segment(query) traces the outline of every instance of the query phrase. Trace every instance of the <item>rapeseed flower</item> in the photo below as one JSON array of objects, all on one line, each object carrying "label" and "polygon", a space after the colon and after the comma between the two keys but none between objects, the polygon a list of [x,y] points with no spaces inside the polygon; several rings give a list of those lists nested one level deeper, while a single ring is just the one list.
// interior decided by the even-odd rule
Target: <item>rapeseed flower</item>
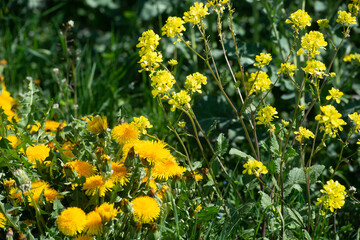
[{"label": "rapeseed flower", "polygon": [[317,200],[317,205],[322,203],[323,205],[324,203],[324,207],[330,209],[331,212],[334,212],[334,209],[340,209],[345,203],[345,198],[346,194],[345,187],[342,185],[337,181],[329,180],[324,186],[322,190],[320,190],[323,195],[319,198]]},{"label": "rapeseed flower", "polygon": [[102,219],[100,215],[97,211],[90,211],[86,216],[87,220],[85,225],[84,232],[89,235],[97,235],[102,233],[103,232],[103,228]]},{"label": "rapeseed flower", "polygon": [[246,173],[250,175],[254,175],[258,177],[261,175],[259,174],[267,174],[268,172],[267,168],[263,164],[262,162],[256,160],[248,159],[248,161],[242,166],[245,168],[242,173],[244,174]]},{"label": "rapeseed flower", "polygon": [[325,49],[326,45],[327,47],[327,42],[325,41],[322,33],[317,31],[309,31],[311,32],[304,34],[306,35],[301,38],[301,45],[304,52],[312,58],[314,58],[320,53],[319,49]]},{"label": "rapeseed flower", "polygon": [[271,81],[269,77],[266,72],[261,71],[259,71],[255,73],[251,73],[250,77],[248,81],[253,83],[250,90],[249,94],[251,94],[254,92],[262,92],[267,90],[270,89]]},{"label": "rapeseed flower", "polygon": [[303,127],[299,127],[299,130],[294,132],[295,135],[298,135],[294,138],[298,141],[301,142],[303,138],[307,139],[312,138],[314,138],[314,134],[309,130]]},{"label": "rapeseed flower", "polygon": [[331,137],[335,137],[337,132],[340,130],[341,132],[343,129],[342,125],[346,125],[346,122],[340,118],[342,115],[336,110],[334,106],[330,105],[325,105],[327,106],[321,106],[320,109],[323,114],[318,114],[315,118],[315,120],[319,121],[320,124],[324,124],[320,127],[320,130],[325,132],[325,134],[329,134]]},{"label": "rapeseed flower", "polygon": [[272,59],[272,58],[270,53],[264,54],[266,53],[260,53],[260,55],[256,55],[255,60],[257,61],[254,63],[254,67],[255,66],[263,67],[269,64]]},{"label": "rapeseed flower", "polygon": [[326,70],[326,68],[325,64],[317,60],[313,59],[312,60],[308,60],[306,63],[306,67],[304,68],[302,68],[305,72],[312,75],[313,77],[318,78],[322,78],[327,75],[324,71]]},{"label": "rapeseed flower", "polygon": [[207,77],[197,72],[196,73],[189,75],[186,78],[185,84],[185,88],[188,92],[192,93],[195,92],[202,93],[201,88],[201,84],[206,85],[207,83]]},{"label": "rapeseed flower", "polygon": [[151,85],[153,88],[152,93],[153,97],[160,95],[162,96],[165,95],[164,97],[166,98],[171,90],[173,86],[176,82],[174,76],[168,71],[164,70],[160,70],[151,76]]},{"label": "rapeseed flower", "polygon": [[321,29],[325,28],[329,28],[329,20],[327,19],[319,19],[317,22],[320,28]]},{"label": "rapeseed flower", "polygon": [[338,13],[338,17],[336,21],[336,22],[346,25],[356,24],[356,16],[351,16],[353,15],[349,12],[339,10]]},{"label": "rapeseed flower", "polygon": [[35,165],[37,160],[38,161],[41,163],[43,163],[48,156],[49,156],[50,148],[43,144],[38,144],[40,145],[32,146],[28,147],[26,151],[26,156],[27,154],[28,161]]},{"label": "rapeseed flower", "polygon": [[194,6],[192,6],[190,7],[190,11],[184,13],[184,17],[183,18],[186,23],[190,22],[194,24],[195,25],[199,24],[206,15],[209,15],[208,9],[203,3],[195,2]]},{"label": "rapeseed flower", "polygon": [[123,123],[118,125],[111,131],[111,135],[114,140],[119,144],[124,144],[137,140],[139,137],[139,130],[134,124],[130,123]]},{"label": "rapeseed flower", "polygon": [[101,198],[102,197],[105,196],[105,192],[112,188],[114,185],[113,181],[109,179],[108,180],[102,179],[104,178],[100,175],[95,175],[93,176],[87,177],[82,189],[85,190],[85,194],[89,196],[94,196],[97,192]]},{"label": "rapeseed flower", "polygon": [[95,208],[95,211],[98,212],[103,222],[107,222],[115,218],[119,212],[117,208],[115,208],[113,203],[111,204],[107,202],[105,202],[99,206]]},{"label": "rapeseed flower", "polygon": [[258,124],[263,124],[266,126],[270,124],[273,119],[273,118],[277,118],[279,117],[275,115],[279,112],[277,112],[275,107],[270,106],[266,106],[259,110],[258,115],[256,118]]},{"label": "rapeseed flower", "polygon": [[333,99],[338,103],[340,103],[340,97],[344,96],[343,95],[343,92],[339,91],[338,89],[332,88],[333,89],[329,90],[329,94],[331,94],[326,97],[326,100],[330,100]]},{"label": "rapeseed flower", "polygon": [[353,113],[348,115],[349,117],[352,121],[354,125],[354,129],[356,133],[357,131],[357,134],[360,130],[360,115],[356,112]]},{"label": "rapeseed flower", "polygon": [[168,63],[170,66],[174,66],[178,64],[178,61],[174,59],[172,59],[168,61]]},{"label": "rapeseed flower", "polygon": [[178,17],[171,17],[170,15],[166,21],[165,25],[162,28],[162,35],[165,35],[169,37],[174,37],[179,35],[181,36],[183,31],[185,31],[186,30],[184,26],[182,25],[186,23],[180,18]]},{"label": "rapeseed flower", "polygon": [[77,207],[68,207],[58,216],[57,221],[58,229],[65,235],[70,236],[74,236],[80,233],[84,230],[87,218],[85,212],[81,209]]},{"label": "rapeseed flower", "polygon": [[284,63],[281,63],[281,66],[278,72],[276,73],[278,74],[282,74],[280,73],[285,74],[291,76],[295,75],[294,74],[294,71],[298,70],[296,66],[297,65],[292,64],[288,62]]},{"label": "rapeseed flower", "polygon": [[134,210],[134,217],[135,221],[138,221],[142,223],[148,223],[152,222],[158,218],[160,214],[160,207],[156,200],[150,197],[146,196],[142,196],[134,199],[131,203]]},{"label": "rapeseed flower", "polygon": [[144,116],[140,116],[140,118],[135,117],[133,118],[133,122],[132,122],[137,128],[138,126],[138,128],[142,134],[147,134],[147,130],[145,129],[151,128],[154,126],[152,125],[151,125],[150,121],[145,117]]},{"label": "rapeseed flower", "polygon": [[93,133],[95,134],[99,134],[107,130],[108,125],[107,124],[107,120],[106,116],[103,117],[99,116],[95,116],[97,117],[92,117],[90,121],[87,124],[87,129]]},{"label": "rapeseed flower", "polygon": [[139,37],[139,43],[135,46],[138,48],[140,48],[140,53],[139,51],[140,56],[142,56],[146,54],[148,52],[154,52],[159,44],[160,39],[159,35],[155,34],[153,30],[148,30],[144,32],[143,32],[141,37]]},{"label": "rapeseed flower", "polygon": [[140,64],[143,69],[141,70],[138,71],[140,72],[144,71],[143,70],[151,72],[154,72],[156,68],[158,68],[163,60],[162,58],[162,54],[158,52],[152,51],[147,51],[149,52],[145,52],[145,54],[141,56],[141,58],[138,63],[140,63]]},{"label": "rapeseed flower", "polygon": [[175,111],[176,108],[182,108],[185,106],[189,106],[189,102],[191,101],[191,97],[190,96],[185,90],[181,90],[180,92],[176,93],[172,93],[172,97],[171,98],[168,102],[172,106],[170,110],[173,111]]},{"label": "rapeseed flower", "polygon": [[311,22],[310,24],[311,18],[306,11],[300,9],[293,13],[292,13],[288,19],[286,19],[285,23],[290,24],[292,24],[293,29],[294,27],[294,32],[297,33],[298,33],[299,30],[303,29],[307,26],[311,26]]}]

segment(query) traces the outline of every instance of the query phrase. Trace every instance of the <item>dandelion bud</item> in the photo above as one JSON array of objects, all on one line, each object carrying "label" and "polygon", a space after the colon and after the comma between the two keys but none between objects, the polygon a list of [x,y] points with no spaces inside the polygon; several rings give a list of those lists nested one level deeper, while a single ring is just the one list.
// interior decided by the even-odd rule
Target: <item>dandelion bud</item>
[{"label": "dandelion bud", "polygon": [[152,187],[148,192],[148,194],[147,195],[153,198],[156,196],[156,192]]},{"label": "dandelion bud", "polygon": [[27,240],[26,236],[22,233],[20,233],[19,236],[19,238],[17,239],[22,240]]},{"label": "dandelion bud", "polygon": [[31,188],[31,182],[25,171],[21,169],[18,169],[14,171],[13,174],[18,187],[21,191],[26,192]]},{"label": "dandelion bud", "polygon": [[153,221],[150,225],[150,229],[153,231],[156,231],[158,228],[156,223],[154,222]]},{"label": "dandelion bud", "polygon": [[131,205],[129,201],[127,200],[129,199],[123,198],[120,203],[120,209],[125,213],[129,213],[133,212],[132,206]]},{"label": "dandelion bud", "polygon": [[74,180],[77,176],[77,172],[76,172],[73,164],[71,163],[66,163],[63,167],[64,172],[67,179],[72,180]]}]

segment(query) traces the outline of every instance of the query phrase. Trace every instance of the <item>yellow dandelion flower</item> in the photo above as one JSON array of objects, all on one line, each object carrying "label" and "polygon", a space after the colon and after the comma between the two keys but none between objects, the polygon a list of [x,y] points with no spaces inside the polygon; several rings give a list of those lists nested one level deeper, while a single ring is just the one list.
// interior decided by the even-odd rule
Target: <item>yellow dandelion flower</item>
[{"label": "yellow dandelion flower", "polygon": [[127,170],[122,163],[116,162],[112,162],[112,168],[113,172],[110,178],[114,183],[114,184],[118,184],[118,183],[122,186],[129,182],[128,177],[129,176],[131,175]]},{"label": "yellow dandelion flower", "polygon": [[163,180],[167,181],[168,179],[177,175],[180,175],[186,171],[184,167],[179,166],[175,159],[176,158],[170,158],[162,162],[159,162],[155,163],[155,164],[151,171],[151,175],[155,178],[160,179],[158,180]]},{"label": "yellow dandelion flower", "polygon": [[148,223],[152,222],[158,218],[160,214],[160,207],[156,200],[150,197],[146,196],[142,196],[134,199],[131,203],[133,207],[134,211],[134,217],[135,221],[138,221],[142,223]]},{"label": "yellow dandelion flower", "polygon": [[125,123],[123,123],[118,125],[111,131],[111,135],[114,140],[119,144],[123,144],[131,142],[137,140],[139,137],[139,129],[133,124]]},{"label": "yellow dandelion flower", "polygon": [[101,197],[105,196],[105,192],[112,188],[114,185],[112,181],[113,180],[108,179],[106,182],[101,175],[95,175],[86,178],[86,182],[83,185],[83,190],[85,190],[85,194],[89,196],[94,196],[98,191],[99,196]]},{"label": "yellow dandelion flower", "polygon": [[66,126],[66,122],[62,122],[62,123],[51,120],[47,120],[49,121],[46,121],[45,126],[45,131],[49,132],[61,130]]},{"label": "yellow dandelion flower", "polygon": [[50,148],[43,144],[39,144],[41,145],[32,146],[28,147],[26,151],[26,154],[30,163],[36,164],[36,161],[38,161],[41,163],[43,163],[48,156],[49,156]]},{"label": "yellow dandelion flower", "polygon": [[[49,184],[44,181],[40,180],[36,181],[31,184],[31,190],[32,196],[35,202],[38,202],[41,195],[43,193],[44,196],[48,202],[53,203],[56,197],[59,199],[63,198],[63,196],[59,194],[59,192],[51,188],[50,188]],[[31,202],[30,205],[32,205]]]},{"label": "yellow dandelion flower", "polygon": [[75,145],[75,144],[68,141],[67,141],[62,145],[61,149],[62,147],[62,153],[67,156],[70,157],[74,157],[74,155],[72,151]]},{"label": "yellow dandelion flower", "polygon": [[14,135],[11,135],[6,138],[10,143],[9,143],[12,147],[14,149],[18,148],[17,147],[20,143],[19,139]]},{"label": "yellow dandelion flower", "polygon": [[68,163],[69,164],[71,164],[78,175],[79,177],[83,176],[85,177],[89,177],[95,174],[96,172],[96,168],[88,162],[86,161],[76,160]]},{"label": "yellow dandelion flower", "polygon": [[97,235],[102,233],[103,232],[103,228],[102,219],[100,215],[97,211],[91,211],[86,215],[87,219],[84,230],[88,235]]},{"label": "yellow dandelion flower", "polygon": [[166,144],[163,142],[159,141],[155,142],[151,141],[147,141],[141,140],[143,141],[138,141],[134,144],[134,148],[135,152],[139,157],[140,159],[145,160],[152,163],[161,162],[173,157],[168,149],[165,148]]},{"label": "yellow dandelion flower", "polygon": [[4,214],[0,212],[0,228],[4,228],[7,220],[5,215]]},{"label": "yellow dandelion flower", "polygon": [[81,209],[77,207],[68,207],[58,216],[57,221],[58,228],[63,234],[68,236],[72,236],[76,235],[80,233],[84,230],[87,218],[85,212]]},{"label": "yellow dandelion flower", "polygon": [[107,222],[115,218],[119,212],[117,209],[116,207],[115,209],[113,202],[112,204],[105,202],[99,206],[95,208],[95,211],[98,212],[103,222]]},{"label": "yellow dandelion flower", "polygon": [[95,134],[99,134],[107,130],[108,125],[107,124],[107,120],[106,116],[102,117],[98,116],[94,117],[92,117],[90,121],[87,124],[87,129],[93,133]]}]

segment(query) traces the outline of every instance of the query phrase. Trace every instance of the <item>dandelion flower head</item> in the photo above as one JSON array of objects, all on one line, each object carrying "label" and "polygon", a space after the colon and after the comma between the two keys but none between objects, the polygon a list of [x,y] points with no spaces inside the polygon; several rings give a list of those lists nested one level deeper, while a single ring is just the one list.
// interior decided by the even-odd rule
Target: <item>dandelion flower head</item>
[{"label": "dandelion flower head", "polygon": [[58,216],[57,221],[58,228],[63,234],[68,236],[72,236],[76,235],[80,233],[84,230],[87,218],[85,212],[81,209],[77,207],[68,207]]},{"label": "dandelion flower head", "polygon": [[111,135],[114,140],[119,144],[125,144],[130,142],[135,141],[139,138],[139,130],[134,124],[130,123],[123,123],[118,125],[111,131]]},{"label": "dandelion flower head", "polygon": [[107,127],[108,127],[107,120],[106,116],[103,117],[99,116],[95,116],[97,117],[92,117],[90,121],[87,124],[87,129],[93,133],[95,134],[99,134],[105,131],[106,131]]},{"label": "dandelion flower head", "polygon": [[142,223],[148,223],[152,222],[158,218],[160,214],[160,207],[156,200],[150,197],[146,196],[141,196],[143,197],[138,197],[134,199],[131,203],[134,210],[134,217],[135,221],[138,221]]},{"label": "dandelion flower head", "polygon": [[95,211],[98,212],[103,222],[107,222],[115,218],[119,212],[117,209],[116,207],[115,209],[113,202],[112,204],[105,202],[104,203],[97,207],[96,207]]},{"label": "dandelion flower head", "polygon": [[102,219],[100,215],[97,211],[91,211],[86,215],[87,219],[84,230],[88,235],[97,235],[102,233],[103,232],[103,228]]},{"label": "dandelion flower head", "polygon": [[115,184],[119,183],[122,186],[126,184],[129,180],[128,181],[128,176],[130,176],[130,174],[127,170],[125,166],[121,163],[117,162],[112,162],[112,168],[113,172],[110,178],[114,183]]},{"label": "dandelion flower head", "polygon": [[39,144],[39,145],[27,147],[26,154],[30,163],[36,164],[36,161],[38,161],[41,163],[43,163],[45,159],[49,156],[50,148],[43,144]]},{"label": "dandelion flower head", "polygon": [[0,228],[4,228],[7,220],[6,219],[5,215],[4,214],[0,212]]},{"label": "dandelion flower head", "polygon": [[83,185],[83,190],[85,190],[85,194],[89,196],[94,196],[97,192],[101,198],[102,197],[105,196],[106,191],[110,190],[114,185],[111,179],[106,180],[105,181],[101,175],[95,175],[86,178],[86,182]]}]

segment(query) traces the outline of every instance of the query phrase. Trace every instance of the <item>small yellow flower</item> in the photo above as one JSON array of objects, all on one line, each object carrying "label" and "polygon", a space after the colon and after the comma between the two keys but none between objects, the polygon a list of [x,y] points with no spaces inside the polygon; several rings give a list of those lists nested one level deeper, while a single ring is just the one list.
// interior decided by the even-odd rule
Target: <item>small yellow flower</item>
[{"label": "small yellow flower", "polygon": [[281,120],[281,122],[285,128],[286,127],[289,125],[289,122],[284,120]]},{"label": "small yellow flower", "polygon": [[294,132],[295,135],[297,135],[295,139],[300,142],[301,142],[303,138],[307,139],[312,138],[314,138],[314,134],[309,130],[303,127],[299,127],[299,130]]},{"label": "small yellow flower", "polygon": [[298,70],[296,66],[297,65],[292,64],[288,62],[284,63],[281,63],[281,66],[278,72],[276,73],[278,74],[282,74],[280,73],[285,74],[291,76],[295,75],[293,74],[295,73],[293,72]]},{"label": "small yellow flower", "polygon": [[329,94],[331,94],[326,97],[326,100],[330,100],[333,99],[338,103],[340,103],[340,97],[344,96],[343,95],[343,92],[339,91],[338,89],[332,88],[333,89],[329,90]]},{"label": "small yellow flower", "polygon": [[150,197],[146,196],[141,196],[143,197],[138,197],[134,199],[131,203],[134,210],[134,217],[135,221],[138,221],[142,223],[150,223],[157,219],[159,217],[160,213],[160,207],[156,200]]},{"label": "small yellow flower", "polygon": [[89,196],[94,196],[97,192],[101,198],[102,197],[105,196],[106,191],[107,191],[113,187],[114,185],[111,179],[106,180],[105,181],[101,175],[95,175],[86,178],[86,182],[83,185],[83,190],[85,190],[85,194]]},{"label": "small yellow flower", "polygon": [[6,138],[10,143],[9,143],[13,148],[14,149],[18,148],[17,147],[20,143],[19,139],[14,135],[11,135]]},{"label": "small yellow flower", "polygon": [[306,35],[301,38],[301,44],[303,51],[307,54],[312,58],[314,58],[320,53],[319,49],[325,49],[325,48],[327,45],[327,43],[324,38],[322,33],[317,31],[309,31],[311,32],[304,34]]},{"label": "small yellow flower", "polygon": [[173,86],[176,82],[174,76],[169,72],[165,70],[160,70],[151,76],[151,85],[153,88],[152,93],[153,97],[155,97],[159,95],[168,95],[171,90]]},{"label": "small yellow flower", "polygon": [[202,19],[207,15],[209,14],[208,9],[203,3],[195,2],[194,6],[190,7],[190,11],[184,13],[184,17],[183,18],[186,23],[190,22],[194,24],[195,25],[201,23]]},{"label": "small yellow flower", "polygon": [[273,119],[273,118],[277,118],[279,117],[275,115],[278,113],[274,107],[270,106],[266,106],[259,110],[259,111],[256,118],[258,124],[263,124],[266,126],[270,124]]},{"label": "small yellow flower", "polygon": [[172,106],[170,110],[173,111],[175,111],[176,108],[181,108],[185,106],[189,106],[189,102],[191,101],[191,97],[190,96],[186,91],[182,90],[181,91],[177,93],[173,93],[172,98],[167,102]]},{"label": "small yellow flower", "polygon": [[251,94],[255,92],[263,92],[269,89],[270,89],[271,81],[269,77],[266,72],[261,71],[259,71],[255,73],[251,73],[249,80],[248,80],[250,83],[253,82],[249,94]]},{"label": "small yellow flower", "polygon": [[320,190],[323,195],[319,198],[317,200],[317,205],[323,203],[324,207],[330,209],[331,212],[334,212],[334,209],[340,209],[345,203],[345,198],[346,194],[345,187],[338,182],[338,181],[329,180],[324,186],[322,190]]},{"label": "small yellow flower", "polygon": [[135,117],[132,119],[134,119],[132,123],[137,127],[138,127],[140,131],[142,134],[146,134],[147,133],[146,129],[151,128],[154,126],[152,125],[151,125],[150,121],[145,117],[144,116],[140,116],[140,118]]},{"label": "small yellow flower", "polygon": [[340,118],[342,115],[338,112],[334,106],[330,105],[325,105],[327,106],[321,106],[320,109],[323,114],[318,114],[315,118],[315,120],[319,121],[320,124],[324,124],[320,128],[320,130],[325,132],[325,134],[329,134],[331,137],[335,137],[337,132],[340,130],[341,132],[343,129],[342,125],[346,125],[346,122]]},{"label": "small yellow flower", "polygon": [[267,168],[263,164],[262,162],[256,160],[248,159],[248,160],[244,165],[243,167],[245,168],[242,173],[244,174],[246,173],[250,175],[254,175],[258,177],[261,175],[259,174],[267,174],[268,172]]},{"label": "small yellow flower", "polygon": [[297,33],[298,33],[299,30],[303,29],[307,26],[311,26],[310,20],[311,22],[311,18],[308,14],[308,13],[303,10],[300,9],[293,13],[292,13],[288,19],[286,19],[285,23],[290,24],[292,24],[293,29],[294,27],[294,32]]},{"label": "small yellow flower", "polygon": [[325,76],[327,76],[324,71],[326,71],[326,67],[325,64],[317,60],[311,59],[313,60],[309,60],[305,63],[307,64],[305,68],[303,68],[301,69],[312,76],[312,77],[317,78],[322,78]]},{"label": "small yellow flower", "polygon": [[206,85],[207,83],[207,78],[203,75],[197,72],[196,73],[189,75],[186,78],[185,85],[185,89],[191,93],[195,92],[202,93],[201,88],[201,84]]},{"label": "small yellow flower", "polygon": [[360,114],[359,114],[356,112],[353,113],[348,115],[349,117],[352,121],[354,125],[354,129],[356,133],[357,131],[357,134],[360,130]]},{"label": "small yellow flower", "polygon": [[179,127],[184,128],[186,126],[186,122],[184,121],[179,121],[178,124]]},{"label": "small yellow flower", "polygon": [[174,37],[178,35],[182,35],[182,32],[186,30],[184,26],[182,25],[186,23],[180,18],[178,17],[168,17],[165,24],[162,28],[162,35],[165,35],[169,37]]},{"label": "small yellow flower", "polygon": [[347,25],[356,24],[356,16],[352,16],[352,14],[348,12],[339,10],[338,13],[338,17],[336,21],[337,22],[341,23],[342,24]]},{"label": "small yellow flower", "polygon": [[144,32],[143,32],[141,37],[137,40],[139,40],[139,43],[135,46],[138,48],[140,48],[140,53],[139,51],[140,56],[142,56],[146,54],[147,52],[151,52],[155,51],[155,50],[159,44],[160,39],[159,35],[155,34],[153,30],[148,30]]},{"label": "small yellow flower", "polygon": [[65,235],[70,236],[74,236],[80,233],[84,230],[87,218],[85,212],[81,209],[77,207],[68,207],[58,216],[57,221],[58,229]]},{"label": "small yellow flower", "polygon": [[168,63],[170,66],[174,66],[178,64],[178,61],[174,59],[172,59],[168,61]]},{"label": "small yellow flower", "polygon": [[266,53],[260,53],[260,55],[256,55],[256,59],[255,57],[256,63],[255,61],[254,66],[256,66],[263,67],[269,64],[272,59],[271,55],[270,53],[264,54]]}]

